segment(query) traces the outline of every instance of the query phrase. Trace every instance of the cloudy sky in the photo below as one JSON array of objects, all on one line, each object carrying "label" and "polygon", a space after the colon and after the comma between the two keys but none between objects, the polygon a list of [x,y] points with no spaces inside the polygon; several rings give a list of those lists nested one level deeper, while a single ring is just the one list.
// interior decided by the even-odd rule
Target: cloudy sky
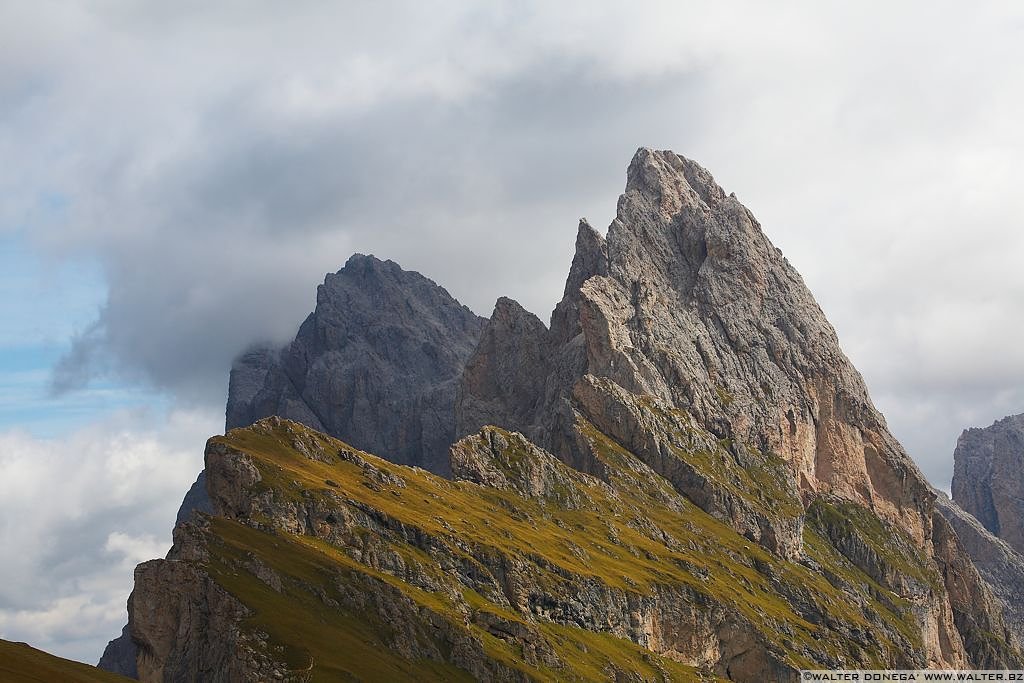
[{"label": "cloudy sky", "polygon": [[289,2],[237,0],[175,2],[0,0],[0,487],[0,635],[92,663],[122,626],[133,564],[166,552],[175,506],[200,467],[205,438],[221,429],[228,368],[233,355],[254,340],[285,340],[313,306],[315,285],[357,251],[395,260],[434,279],[484,316],[498,295],[510,295],[544,318],[561,292],[579,216],[607,226],[636,147],[670,148],[702,163],[748,206],[814,291],[895,432],[936,486],[949,486],[952,448],[961,429],[1024,410],[1024,126],[1024,4],[1017,2],[629,2]]}]

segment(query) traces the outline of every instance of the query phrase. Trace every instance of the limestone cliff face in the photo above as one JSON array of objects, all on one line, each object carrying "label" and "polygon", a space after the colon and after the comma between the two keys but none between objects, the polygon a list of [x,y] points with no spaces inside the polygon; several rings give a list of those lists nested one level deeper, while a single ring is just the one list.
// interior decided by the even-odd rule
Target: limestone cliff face
[{"label": "limestone cliff face", "polygon": [[[550,331],[511,301],[500,301],[461,382],[456,408],[458,434],[466,434],[489,422],[521,431],[572,463],[579,459],[572,437],[564,432],[575,386],[585,374],[605,378],[632,394],[650,396],[689,414],[712,433],[740,441],[785,459],[802,495],[829,493],[867,505],[907,530],[923,545],[930,534],[930,490],[871,402],[860,375],[843,354],[834,331],[795,270],[771,244],[750,212],[733,195],[726,195],[705,169],[673,153],[640,149],[629,166],[626,189],[605,239],[581,222],[574,259],[563,299],[553,314]],[[512,356],[501,345],[533,349],[539,363]]]},{"label": "limestone cliff face", "polygon": [[[402,270],[396,263],[356,254],[337,273],[329,274],[317,291],[317,306],[300,328],[293,342],[281,349],[256,345],[237,358],[230,371],[226,409],[226,429],[241,427],[271,415],[283,416],[386,456],[396,462],[411,464],[444,474],[448,467],[447,448],[455,439],[453,409],[457,380],[478,340],[484,321],[449,295],[446,290],[416,272]],[[177,516],[179,523],[196,510],[209,513],[203,472],[184,499]]]},{"label": "limestone cliff face", "polygon": [[119,636],[109,641],[97,665],[100,669],[134,679],[138,679],[138,673],[136,661],[137,655],[137,650],[132,640],[127,623]]},{"label": "limestone cliff face", "polygon": [[[1024,640],[1024,601],[1020,600],[1024,592],[1024,557],[1002,540],[994,536],[973,517],[948,498],[944,493],[938,492],[936,500],[936,509],[956,533],[960,545],[966,553],[1002,609],[1005,621],[1014,639],[1019,642]],[[978,591],[981,596],[987,591]]]},{"label": "limestone cliff face", "polygon": [[955,531],[970,558],[1002,607],[1006,619],[1018,640],[1024,640],[1024,604],[1020,597],[1024,592],[1024,517],[1024,476],[1024,414],[1005,418],[984,429],[971,428],[964,431],[958,441],[954,454],[953,501],[940,494],[936,506]]},{"label": "limestone cliff face", "polygon": [[957,504],[976,518],[987,530],[1007,543],[1019,553],[1024,552],[1024,414],[1005,418],[984,429],[966,429],[959,438],[954,454],[954,474],[952,484],[952,497]]},{"label": "limestone cliff face", "polygon": [[[553,312],[550,329],[512,301],[501,300],[462,376],[456,401],[456,432],[462,436],[488,423],[519,431],[580,470],[600,474],[578,431],[579,416],[620,442],[694,502],[750,539],[786,558],[801,554],[803,517],[785,503],[795,498],[807,505],[822,497],[857,503],[905,532],[942,568],[963,554],[952,533],[933,534],[934,493],[873,406],[861,376],[843,354],[834,330],[795,270],[769,241],[753,216],[733,195],[727,195],[700,165],[673,153],[640,149],[629,166],[626,189],[605,238],[581,221],[576,252],[562,300]],[[987,617],[964,614],[976,606],[919,586],[914,591],[927,645],[935,661],[955,664],[971,658],[955,625]],[[719,439],[726,454],[705,462],[677,457],[695,427]],[[767,481],[771,481],[773,505],[762,505],[738,493]],[[861,567],[869,556],[850,558]]]},{"label": "limestone cliff face", "polygon": [[[442,474],[448,473],[448,446],[455,440],[453,408],[457,379],[477,342],[484,322],[435,283],[416,272],[402,270],[396,263],[356,254],[337,273],[329,274],[317,291],[317,306],[300,328],[293,342],[281,349],[259,345],[238,356],[230,372],[226,410],[226,428],[244,427],[263,417],[274,415],[289,418],[401,463],[414,464]],[[133,676],[133,671],[121,662],[131,662],[136,654],[131,639],[123,635],[109,643],[101,663],[111,671]],[[209,514],[212,510],[207,494],[206,473],[202,471],[181,504],[175,523],[186,521],[195,511]]]}]

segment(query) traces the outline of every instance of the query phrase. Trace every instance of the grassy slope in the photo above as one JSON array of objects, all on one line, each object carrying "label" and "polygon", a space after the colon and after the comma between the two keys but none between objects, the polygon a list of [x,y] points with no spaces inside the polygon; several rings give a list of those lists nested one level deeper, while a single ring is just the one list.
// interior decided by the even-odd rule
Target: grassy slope
[{"label": "grassy slope", "polygon": [[35,649],[25,644],[0,640],[0,681],[15,683],[55,683],[111,683],[126,682],[131,680],[121,676],[103,671],[97,668],[69,660],[63,659]]},{"label": "grassy slope", "polygon": [[[378,510],[391,521],[416,528],[472,562],[471,555],[486,552],[533,559],[544,582],[565,582],[564,573],[593,579],[617,589],[643,594],[658,586],[685,586],[717,603],[730,606],[777,644],[794,667],[809,666],[826,658],[880,665],[917,640],[904,603],[874,599],[875,583],[838,555],[828,542],[809,528],[804,533],[811,558],[826,566],[843,567],[830,579],[800,564],[779,560],[683,499],[674,511],[657,500],[676,496],[661,478],[636,480],[637,463],[631,454],[598,433],[590,434],[598,453],[620,476],[614,494],[594,481],[572,474],[590,502],[583,510],[569,510],[469,483],[451,481],[360,453],[374,468],[404,481],[404,487],[382,482],[351,461],[321,462],[302,456],[283,436],[238,429],[219,439],[252,456],[264,480],[258,485],[283,503],[312,495],[327,501],[335,496]],[[345,552],[308,536],[257,530],[236,522],[214,520],[210,570],[218,581],[257,613],[248,626],[267,633],[294,670],[312,666],[313,680],[459,680],[466,673],[434,662],[407,662],[384,649],[389,627],[366,614],[353,615],[323,606],[338,579],[361,586],[390,585],[409,597],[424,616],[432,613],[462,625],[464,612],[446,594],[427,592],[352,560]],[[611,666],[649,679],[694,680],[698,673],[622,639],[542,622],[536,625],[568,669],[551,670],[525,664],[520,653],[471,622],[463,627],[482,642],[488,655],[535,678],[549,680],[596,680],[606,678]],[[821,612],[837,615],[860,630],[881,633],[874,625],[884,621],[905,638],[881,635],[866,648],[804,618],[778,591],[780,583]],[[284,591],[278,594],[240,566],[254,556],[286,578]],[[392,547],[425,572],[442,572],[422,550],[396,542]],[[513,620],[523,619],[482,596],[467,593],[463,604]],[[328,437],[308,432],[330,454],[348,446]],[[844,590],[868,596],[868,609],[857,609]],[[666,543],[651,523],[673,540]],[[317,597],[307,587],[320,587]]]},{"label": "grassy slope", "polygon": [[[357,563],[330,546],[309,538],[284,534],[272,536],[233,521],[217,519],[212,526],[216,538],[211,569],[219,583],[257,612],[247,625],[270,635],[270,648],[295,671],[311,670],[311,681],[400,681],[405,680],[472,681],[472,676],[458,668],[426,660],[409,661],[388,650],[389,627],[371,614],[354,614],[324,605],[321,595],[313,595],[305,586],[316,586],[335,598],[334,583],[339,580],[376,592],[382,582],[398,588],[417,604],[425,622],[431,613],[461,623],[455,604],[443,595],[429,593]],[[548,680],[604,680],[610,663],[622,670],[638,672],[646,680],[708,680],[691,668],[661,658],[629,642],[606,635],[546,623],[541,630],[565,662],[571,662],[572,671],[558,671],[524,665],[520,652],[472,623],[464,628],[482,641],[487,655],[531,676]],[[278,593],[251,574],[240,570],[230,559],[245,561],[255,556],[286,579],[283,592]],[[477,610],[489,611],[515,621],[522,618],[472,593],[464,597]]]}]

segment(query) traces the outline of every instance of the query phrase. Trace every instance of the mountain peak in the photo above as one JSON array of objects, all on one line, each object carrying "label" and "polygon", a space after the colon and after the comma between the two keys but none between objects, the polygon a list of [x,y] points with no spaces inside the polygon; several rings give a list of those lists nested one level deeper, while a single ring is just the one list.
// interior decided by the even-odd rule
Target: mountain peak
[{"label": "mountain peak", "polygon": [[[573,264],[550,328],[510,298],[499,298],[490,319],[482,322],[427,278],[367,256],[356,256],[322,286],[329,290],[288,347],[272,355],[259,383],[260,353],[246,357],[231,395],[249,423],[264,415],[281,415],[209,440],[206,460],[213,517],[197,515],[178,526],[169,558],[137,569],[129,633],[143,677],[156,666],[182,680],[212,668],[207,662],[233,662],[239,681],[347,670],[356,678],[419,679],[456,677],[456,668],[481,681],[571,676],[641,680],[693,678],[694,671],[667,672],[672,657],[735,681],[796,680],[799,667],[1006,668],[1022,661],[1016,641],[954,530],[935,510],[935,495],[888,429],[810,291],[761,230],[752,214],[697,164],[669,151],[638,150],[607,238],[580,220]],[[618,670],[601,651],[599,636],[617,638]],[[266,656],[236,637],[246,621],[265,634],[252,641]],[[623,653],[640,651],[643,667],[621,661]],[[422,464],[450,481],[394,462]],[[393,277],[360,277],[361,269],[394,273]],[[298,421],[342,438],[347,444],[309,430]],[[375,450],[391,463],[356,449]],[[219,582],[245,589],[225,592]]]},{"label": "mountain peak", "polygon": [[328,274],[325,280],[344,274],[366,276],[374,275],[378,276],[385,275],[391,277],[399,277],[407,273],[414,276],[422,276],[414,271],[406,271],[397,263],[391,260],[382,260],[371,254],[367,255],[359,253],[354,253],[340,270],[335,273]]},{"label": "mountain peak", "polygon": [[317,306],[298,331],[295,340],[279,351],[264,353],[258,360],[244,355],[233,368],[228,401],[228,428],[244,426],[266,415],[280,415],[333,435],[343,436],[357,446],[388,455],[398,461],[421,465],[444,472],[447,467],[447,447],[454,440],[452,419],[444,417],[454,399],[454,382],[479,337],[483,320],[452,297],[446,290],[419,273],[402,269],[396,262],[355,253],[337,273],[328,274],[318,290]]},{"label": "mountain peak", "polygon": [[579,289],[586,280],[595,275],[607,275],[608,259],[605,237],[592,227],[585,218],[581,218],[578,225],[577,236],[575,246],[575,253],[566,282],[564,293],[567,296]]},{"label": "mountain peak", "polygon": [[1024,553],[1024,487],[1020,474],[1024,464],[1024,414],[1006,417],[983,429],[973,428],[965,430],[958,440],[954,454],[954,473],[952,481],[952,496],[954,501],[978,520],[993,534],[1006,542],[1018,552]]},{"label": "mountain peak", "polygon": [[637,193],[657,197],[668,207],[678,206],[685,202],[696,204],[701,203],[712,206],[726,199],[725,193],[715,181],[711,173],[696,162],[669,150],[653,150],[642,146],[635,154],[627,170],[626,195]]},{"label": "mountain peak", "polygon": [[[549,379],[532,381],[545,390],[526,423],[498,425],[541,439],[539,444],[573,463],[584,457],[572,432],[569,410],[601,412],[586,417],[611,430],[609,407],[579,406],[575,386],[587,375],[604,379],[634,394],[656,397],[670,408],[687,412],[709,432],[776,454],[787,462],[803,496],[828,493],[872,507],[882,516],[909,529],[920,544],[930,536],[930,489],[873,406],[862,378],[843,353],[835,333],[804,283],[764,234],[753,215],[734,197],[726,194],[702,166],[671,151],[640,148],[629,165],[626,188],[605,239],[583,221],[577,229],[577,248],[563,300],[555,309],[543,368],[522,369],[523,374],[545,373]],[[472,387],[463,386],[462,403],[491,406],[488,415],[524,415],[525,398],[518,396],[516,411],[494,410],[500,399],[486,395],[474,396]],[[472,386],[481,389],[497,385],[477,374]]]}]

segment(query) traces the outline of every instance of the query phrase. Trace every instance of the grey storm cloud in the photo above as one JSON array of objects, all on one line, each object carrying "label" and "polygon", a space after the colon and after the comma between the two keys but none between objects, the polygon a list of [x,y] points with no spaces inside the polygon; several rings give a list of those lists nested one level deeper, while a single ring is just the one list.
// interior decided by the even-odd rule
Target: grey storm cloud
[{"label": "grey storm cloud", "polygon": [[82,332],[54,374],[54,388],[67,391],[106,371],[167,390],[184,402],[214,410],[223,399],[229,362],[248,343],[287,339],[314,304],[314,286],[356,251],[393,259],[434,279],[479,313],[487,314],[498,295],[510,295],[544,318],[560,293],[580,215],[602,227],[611,219],[629,158],[638,146],[669,148],[700,161],[747,204],[814,290],[894,429],[936,484],[948,481],[953,441],[961,428],[1024,409],[1024,316],[1022,197],[1024,88],[1016,72],[1024,51],[1022,7],[1015,3],[932,3],[927,10],[888,3],[494,3],[141,3],[111,1],[7,6],[0,30],[0,156],[10,161],[0,173],[0,225],[27,227],[41,251],[99,261],[110,291],[93,327]]}]

